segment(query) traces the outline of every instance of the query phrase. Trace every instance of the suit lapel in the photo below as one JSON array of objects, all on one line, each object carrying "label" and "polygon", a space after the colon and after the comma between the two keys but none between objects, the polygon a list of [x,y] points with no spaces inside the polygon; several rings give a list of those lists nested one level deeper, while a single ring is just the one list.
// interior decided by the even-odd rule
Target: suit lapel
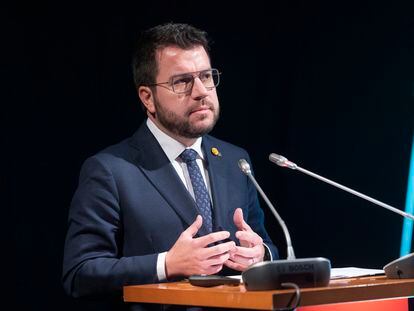
[{"label": "suit lapel", "polygon": [[[169,204],[188,226],[192,224],[197,216],[197,212],[194,200],[185,187],[159,144],[145,124],[143,124],[134,135],[129,143],[134,149],[132,160]],[[204,234],[202,231],[198,234]]]},{"label": "suit lapel", "polygon": [[208,168],[208,172],[209,176],[213,202],[214,224],[215,229],[212,230],[214,231],[226,229],[226,224],[228,205],[228,181],[225,177],[226,167],[225,163],[226,163],[225,155],[214,155],[212,152],[212,148],[216,148],[220,151],[220,147],[212,144],[211,140],[207,135],[203,139],[203,147],[204,153],[206,157]]}]

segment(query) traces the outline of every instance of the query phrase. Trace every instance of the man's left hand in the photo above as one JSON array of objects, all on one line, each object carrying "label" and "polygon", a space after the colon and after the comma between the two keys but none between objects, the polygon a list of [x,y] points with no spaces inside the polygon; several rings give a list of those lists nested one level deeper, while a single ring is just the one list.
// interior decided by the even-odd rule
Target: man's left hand
[{"label": "man's left hand", "polygon": [[239,231],[236,232],[236,238],[238,238],[240,242],[240,246],[236,246],[236,251],[231,254],[229,259],[225,263],[225,265],[232,269],[239,271],[243,271],[253,264],[258,262],[263,261],[265,250],[262,238],[258,234],[254,232],[248,224],[244,221],[243,217],[243,213],[241,208],[237,208],[234,213],[233,220],[235,224]]}]

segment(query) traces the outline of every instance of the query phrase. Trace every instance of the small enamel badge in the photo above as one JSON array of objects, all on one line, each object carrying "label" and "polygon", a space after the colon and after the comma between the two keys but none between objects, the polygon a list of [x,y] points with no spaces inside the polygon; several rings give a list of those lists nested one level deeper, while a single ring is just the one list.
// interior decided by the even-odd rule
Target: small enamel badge
[{"label": "small enamel badge", "polygon": [[211,147],[211,152],[214,156],[218,156],[221,157],[221,154],[217,148],[213,147],[212,149]]}]

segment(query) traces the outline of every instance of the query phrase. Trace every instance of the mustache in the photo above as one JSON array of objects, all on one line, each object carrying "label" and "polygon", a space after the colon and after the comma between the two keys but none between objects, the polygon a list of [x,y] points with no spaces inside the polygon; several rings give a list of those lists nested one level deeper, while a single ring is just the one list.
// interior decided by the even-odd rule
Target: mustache
[{"label": "mustache", "polygon": [[206,107],[211,110],[214,111],[215,109],[214,105],[211,101],[204,99],[199,102],[195,104],[188,108],[188,114],[190,114],[195,111],[202,107]]}]

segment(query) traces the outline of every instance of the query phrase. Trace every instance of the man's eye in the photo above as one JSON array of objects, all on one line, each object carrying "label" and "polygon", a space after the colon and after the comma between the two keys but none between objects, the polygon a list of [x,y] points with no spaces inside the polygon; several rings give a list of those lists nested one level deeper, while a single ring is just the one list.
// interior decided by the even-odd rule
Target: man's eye
[{"label": "man's eye", "polygon": [[210,78],[211,80],[212,75],[210,71],[206,72],[204,72],[200,74],[200,80],[205,81],[209,80]]},{"label": "man's eye", "polygon": [[191,83],[192,79],[192,76],[181,76],[183,77],[178,77],[174,78],[173,83],[174,85],[187,84]]}]

